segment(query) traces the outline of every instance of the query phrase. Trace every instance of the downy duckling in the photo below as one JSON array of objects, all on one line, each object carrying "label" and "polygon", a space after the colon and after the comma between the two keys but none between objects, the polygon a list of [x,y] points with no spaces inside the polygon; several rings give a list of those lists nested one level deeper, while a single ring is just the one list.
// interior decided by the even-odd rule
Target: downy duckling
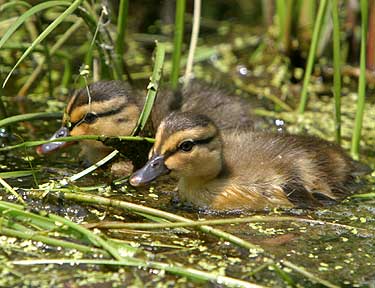
[{"label": "downy duckling", "polygon": [[[131,135],[141,111],[141,104],[137,102],[138,98],[131,86],[124,82],[116,81],[100,81],[90,85],[86,88],[78,90],[71,96],[66,107],[62,123],[62,127],[56,131],[50,139],[56,139],[57,142],[53,142],[42,145],[37,148],[38,154],[46,154],[75,143],[73,142],[58,142],[59,137],[85,135],[124,136]],[[101,142],[93,140],[83,140],[79,142],[81,151],[79,156],[88,164],[92,164],[103,158],[115,149],[105,145]],[[122,168],[126,171],[133,169],[131,163],[121,161]]]},{"label": "downy duckling", "polygon": [[190,202],[194,206],[216,210],[229,210],[242,209],[261,210],[266,208],[279,206],[286,207],[296,206],[301,207],[311,207],[339,200],[351,193],[355,183],[355,177],[370,172],[368,167],[350,158],[343,149],[333,143],[311,136],[302,136],[259,131],[236,132],[226,131],[221,132],[211,119],[203,115],[174,112],[164,119],[157,130],[155,143],[149,154],[149,160],[144,167],[134,173],[130,178],[130,185],[137,186],[148,183],[160,176],[172,172],[179,178],[178,187],[179,200]]},{"label": "downy duckling", "polygon": [[[144,103],[145,97],[131,87],[128,83],[120,81],[99,81],[75,92],[70,99],[66,108],[62,126],[51,138],[58,141],[39,146],[37,150],[39,154],[45,154],[54,151],[67,145],[72,142],[58,142],[59,137],[83,135],[129,136],[135,128]],[[152,127],[158,127],[161,120],[171,112],[175,110],[206,114],[217,122],[221,129],[254,129],[256,122],[250,113],[251,104],[235,95],[231,95],[219,88],[196,81],[192,81],[188,87],[174,93],[167,89],[160,89],[153,109],[147,135],[154,135]],[[110,153],[114,149],[98,141],[90,140],[80,141],[81,151],[80,156],[89,163],[95,163]],[[145,144],[144,153],[126,153],[130,158],[136,154],[141,165],[135,168],[140,168],[147,160],[147,151],[152,147]],[[120,166],[118,174],[125,173],[132,169],[130,162],[124,166],[129,166],[122,172]],[[142,145],[137,142],[137,146]]]}]

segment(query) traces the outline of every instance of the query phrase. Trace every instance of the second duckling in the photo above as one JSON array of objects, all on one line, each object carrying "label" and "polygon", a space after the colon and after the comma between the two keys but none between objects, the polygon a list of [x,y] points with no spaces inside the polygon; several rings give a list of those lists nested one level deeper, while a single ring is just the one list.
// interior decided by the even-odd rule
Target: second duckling
[{"label": "second duckling", "polygon": [[131,176],[130,181],[131,185],[138,186],[152,181],[162,175],[172,172],[179,177],[178,190],[180,200],[189,202],[198,207],[219,210],[247,209],[260,210],[270,207],[281,206],[286,207],[291,206],[310,207],[336,201],[351,193],[355,185],[355,177],[370,172],[368,167],[350,158],[343,149],[334,144],[312,136],[302,136],[264,132],[221,132],[212,120],[206,116],[187,113],[172,113],[161,122],[156,134],[156,141],[150,152],[147,164]]}]

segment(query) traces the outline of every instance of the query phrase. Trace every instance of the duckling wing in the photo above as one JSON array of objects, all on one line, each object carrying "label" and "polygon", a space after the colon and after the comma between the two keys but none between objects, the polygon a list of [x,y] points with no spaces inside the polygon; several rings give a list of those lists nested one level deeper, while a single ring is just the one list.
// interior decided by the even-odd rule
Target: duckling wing
[{"label": "duckling wing", "polygon": [[210,117],[221,130],[230,129],[253,130],[256,124],[260,124],[260,120],[251,114],[251,110],[255,105],[246,101],[240,97],[217,86],[208,84],[197,80],[192,80],[188,86],[174,92],[166,88],[162,88],[159,92],[152,113],[152,121],[154,127],[158,127],[163,118],[170,114],[172,111],[191,112],[197,114],[203,114]]},{"label": "duckling wing", "polygon": [[289,207],[293,206],[282,189],[276,186],[263,186],[251,185],[253,186],[231,183],[224,188],[212,201],[211,208],[218,210],[248,209],[253,210],[264,210],[265,208],[276,207]]}]

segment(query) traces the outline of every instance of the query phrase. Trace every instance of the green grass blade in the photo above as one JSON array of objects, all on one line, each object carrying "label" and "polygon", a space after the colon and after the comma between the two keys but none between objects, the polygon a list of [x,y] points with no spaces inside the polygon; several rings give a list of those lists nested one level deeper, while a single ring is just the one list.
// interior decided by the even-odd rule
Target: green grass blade
[{"label": "green grass blade", "polygon": [[285,1],[283,0],[276,0],[276,9],[277,19],[279,31],[279,42],[281,43],[284,38],[285,28],[286,8]]},{"label": "green grass blade", "polygon": [[115,47],[115,57],[118,64],[121,76],[123,75],[123,57],[124,53],[125,41],[124,41],[127,24],[128,6],[128,0],[120,0],[119,10],[118,14],[117,25],[117,37]]},{"label": "green grass blade", "polygon": [[300,115],[304,113],[307,102],[307,91],[309,84],[314,63],[316,51],[320,34],[321,28],[323,22],[323,18],[327,5],[327,0],[321,0],[319,5],[317,17],[314,27],[311,46],[309,52],[307,65],[305,71],[300,103],[299,108]]},{"label": "green grass blade", "polygon": [[[44,10],[50,8],[58,6],[69,6],[71,3],[67,1],[47,1],[49,2],[44,2],[35,6],[31,8],[19,17],[16,22],[11,25],[0,40],[0,49],[4,44],[13,34],[25,21],[35,14]],[[6,3],[9,4],[13,4],[11,3]]]},{"label": "green grass blade", "polygon": [[19,171],[1,172],[0,173],[0,178],[6,179],[11,178],[15,178],[28,176],[33,175],[33,171],[29,170],[19,170]]},{"label": "green grass blade", "polygon": [[26,204],[25,202],[19,194],[18,196],[18,193],[4,180],[0,177],[0,185],[4,187],[5,189],[6,190],[14,196],[18,201],[24,205]]},{"label": "green grass blade", "polygon": [[333,26],[333,48],[334,82],[334,86],[333,93],[334,91],[335,109],[334,117],[335,129],[335,135],[337,143],[341,144],[341,61],[340,38],[340,32],[339,13],[338,11],[339,7],[338,0],[333,0],[332,8]]},{"label": "green grass blade", "polygon": [[[8,117],[8,115],[3,99],[3,89],[0,85],[0,119],[2,119]],[[1,124],[0,126],[1,128]]]},{"label": "green grass blade", "polygon": [[165,55],[165,44],[161,43],[156,43],[155,63],[153,71],[150,82],[147,88],[148,91],[145,103],[142,111],[137,123],[137,125],[132,134],[132,135],[136,135],[138,132],[143,130],[151,113],[152,108],[155,100],[161,77]]},{"label": "green grass blade", "polygon": [[367,36],[368,14],[368,0],[361,0],[360,4],[361,6],[361,16],[362,20],[361,27],[361,37],[360,60],[360,72],[358,90],[358,98],[356,115],[355,120],[355,126],[353,135],[352,140],[351,154],[354,159],[359,159],[359,151],[361,134],[365,104],[366,94],[366,54]]},{"label": "green grass blade", "polygon": [[[58,227],[54,221],[45,216],[38,215],[32,212],[26,211],[23,206],[8,202],[4,201],[0,201],[0,211],[3,217],[5,216],[10,218],[14,221],[16,220],[20,222],[24,222],[35,227],[38,227],[38,229],[49,230],[54,230]],[[70,233],[71,231],[65,230],[66,233]]]},{"label": "green grass blade", "polygon": [[106,251],[116,259],[118,260],[122,260],[124,259],[121,255],[116,247],[109,242],[104,240],[103,238],[88,229],[65,218],[57,215],[51,214],[47,216],[54,221],[59,222],[68,227],[80,233],[88,239],[89,239],[91,243],[98,246],[102,248]]},{"label": "green grass blade", "polygon": [[[265,286],[259,285],[243,280],[223,275],[220,275],[216,272],[205,272],[205,271],[183,266],[179,263],[175,264],[153,261],[147,261],[143,259],[127,257],[125,260],[119,261],[104,259],[49,259],[27,260],[18,260],[11,262],[14,265],[47,265],[54,264],[58,265],[67,264],[72,265],[85,264],[94,265],[131,266],[146,269],[151,269],[151,268],[169,272],[169,273],[186,277],[189,279],[204,281],[208,281],[212,283],[216,283],[221,287],[255,288],[265,288]],[[206,285],[207,286],[209,287],[213,285]]]},{"label": "green grass blade", "polygon": [[[45,48],[43,52],[47,55],[41,58],[38,64],[32,73],[28,78],[19,91],[17,95],[27,95],[28,91],[33,84],[38,78],[40,74],[43,70],[45,65],[45,62],[50,63],[50,59],[63,45],[80,27],[83,23],[83,19],[78,19],[74,24],[65,31],[48,52],[47,54]],[[68,67],[66,72],[69,73],[69,69],[72,67]],[[52,70],[47,68],[47,72]],[[68,54],[68,58],[72,57]],[[65,74],[62,78],[64,79]],[[45,57],[48,55],[49,57]]]},{"label": "green grass blade", "polygon": [[201,0],[194,0],[193,24],[190,43],[188,56],[187,58],[187,62],[184,79],[184,86],[187,86],[192,76],[192,74],[194,59],[195,52],[198,40],[200,24],[201,12]]},{"label": "green grass blade", "polygon": [[[6,84],[10,77],[14,71],[23,60],[33,51],[34,47],[38,45],[42,41],[63,21],[71,14],[77,9],[83,0],[75,0],[67,9],[48,26],[35,40],[31,45],[23,54],[11,70],[5,79],[3,83],[4,88]],[[66,5],[66,1],[57,1],[61,3],[58,5]],[[50,3],[51,2],[46,2],[42,4]],[[56,2],[55,5],[57,5]]]},{"label": "green grass blade", "polygon": [[120,136],[110,137],[99,135],[79,135],[77,136],[73,136],[63,137],[56,139],[45,140],[29,141],[24,142],[15,145],[2,147],[0,148],[0,152],[13,150],[16,149],[33,147],[48,143],[59,141],[57,142],[69,142],[83,140],[93,140],[100,141],[110,146],[115,144],[119,146],[122,141],[146,141],[150,143],[154,143],[154,139],[152,138],[136,136]]},{"label": "green grass blade", "polygon": [[63,247],[67,249],[74,249],[78,251],[80,251],[84,253],[92,253],[103,252],[104,256],[105,251],[99,250],[94,249],[94,248],[79,244],[70,242],[49,237],[37,234],[37,233],[32,232],[30,233],[26,232],[18,231],[14,229],[4,228],[6,227],[0,227],[0,233],[1,235],[5,235],[11,237],[15,237],[23,239],[38,241],[44,243],[48,245],[59,247]]},{"label": "green grass blade", "polygon": [[177,89],[178,85],[178,80],[180,69],[180,63],[182,44],[183,40],[184,24],[185,2],[185,0],[177,0],[176,5],[175,28],[174,26],[175,31],[174,36],[174,43],[172,60],[172,64],[171,83],[173,89]]},{"label": "green grass blade", "polygon": [[27,8],[31,8],[32,6],[28,3],[25,1],[11,1],[7,3],[4,3],[4,4],[0,6],[0,12],[2,12],[7,9],[11,8],[15,6],[22,6]]},{"label": "green grass blade", "polygon": [[2,127],[10,125],[18,122],[34,120],[53,119],[59,119],[62,117],[63,113],[59,112],[40,112],[36,113],[31,113],[19,115],[11,116],[7,118],[0,120],[0,127]]}]

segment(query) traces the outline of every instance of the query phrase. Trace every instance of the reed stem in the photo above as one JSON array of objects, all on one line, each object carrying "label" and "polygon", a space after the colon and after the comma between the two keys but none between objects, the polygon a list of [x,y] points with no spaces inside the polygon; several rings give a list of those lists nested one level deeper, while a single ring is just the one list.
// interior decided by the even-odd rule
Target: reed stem
[{"label": "reed stem", "polygon": [[184,26],[185,1],[186,0],[177,0],[176,5],[175,23],[174,44],[172,60],[172,64],[171,83],[172,89],[177,89],[178,85],[178,80],[180,68],[180,63],[182,44],[183,40]]},{"label": "reed stem", "polygon": [[7,117],[7,113],[4,102],[3,101],[3,89],[0,85],[0,119],[8,118]]},{"label": "reed stem", "polygon": [[334,120],[335,128],[335,137],[338,144],[342,143],[341,142],[341,65],[340,34],[339,11],[338,13],[339,5],[338,0],[333,0],[332,10],[333,24],[333,54],[334,76],[334,86],[333,90],[335,103],[334,116],[335,116]]},{"label": "reed stem", "polygon": [[115,47],[115,58],[118,64],[118,68],[121,76],[122,78],[124,69],[123,65],[123,59],[125,44],[125,34],[127,26],[128,4],[129,4],[128,0],[120,0],[118,16],[117,23],[117,37]]},{"label": "reed stem", "polygon": [[368,0],[360,0],[361,14],[361,37],[360,60],[360,72],[358,90],[358,95],[357,108],[355,120],[355,126],[353,135],[352,140],[351,154],[354,159],[359,160],[359,153],[361,133],[362,127],[365,104],[366,92],[366,50],[367,36],[368,14]]},{"label": "reed stem", "polygon": [[312,41],[309,52],[307,65],[305,71],[300,103],[299,108],[299,113],[304,114],[307,102],[307,96],[308,98],[307,92],[309,84],[314,63],[316,51],[317,47],[324,16],[327,5],[327,0],[322,0],[319,5],[317,17],[314,27],[313,32]]},{"label": "reed stem", "polygon": [[201,0],[194,0],[194,1],[193,24],[191,37],[189,51],[188,55],[186,68],[184,80],[184,86],[187,86],[189,82],[192,77],[192,72],[194,60],[194,56],[198,40],[200,24],[201,4]]}]

